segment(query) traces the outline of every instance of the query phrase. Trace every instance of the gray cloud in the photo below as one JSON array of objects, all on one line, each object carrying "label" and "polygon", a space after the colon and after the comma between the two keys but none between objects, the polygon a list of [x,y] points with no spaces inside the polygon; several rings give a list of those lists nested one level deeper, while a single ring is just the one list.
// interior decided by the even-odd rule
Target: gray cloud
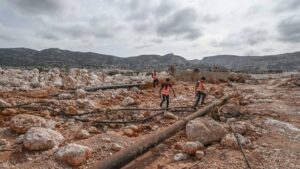
[{"label": "gray cloud", "polygon": [[164,37],[168,37],[173,36],[178,37],[182,37],[185,39],[194,40],[201,36],[201,33],[199,29],[195,23],[197,22],[197,15],[194,9],[190,8],[186,8],[178,11],[167,17],[159,22],[156,28],[156,32],[159,36]]},{"label": "gray cloud", "polygon": [[0,40],[9,41],[14,41],[15,39],[15,37],[5,33],[0,32]]},{"label": "gray cloud", "polygon": [[159,44],[163,42],[163,40],[161,39],[152,39],[150,42],[157,44]]},{"label": "gray cloud", "polygon": [[266,52],[273,52],[275,50],[272,48],[264,48],[263,51]]},{"label": "gray cloud", "polygon": [[261,11],[262,13],[263,7],[258,5],[255,5],[250,7],[249,6],[248,10],[245,15],[247,17],[249,17],[260,14]]},{"label": "gray cloud", "polygon": [[4,0],[15,7],[23,13],[36,14],[40,14],[52,12],[56,12],[60,11],[63,7],[63,1],[59,0]]},{"label": "gray cloud", "polygon": [[44,39],[56,41],[60,39],[59,36],[56,35],[48,32],[40,32],[42,33],[37,33],[37,37],[38,36]]},{"label": "gray cloud", "polygon": [[263,42],[267,40],[268,34],[269,33],[265,30],[256,29],[250,28],[244,28],[238,33],[233,33],[229,34],[226,38],[219,42],[215,41],[214,40],[211,44],[216,47],[231,47],[245,45],[250,45],[252,46]]},{"label": "gray cloud", "polygon": [[294,15],[296,16],[292,16],[284,19],[277,25],[278,32],[279,30],[280,35],[279,39],[283,41],[286,41],[295,43],[300,42],[300,15]]},{"label": "gray cloud", "polygon": [[151,22],[145,21],[143,22],[136,22],[131,25],[133,25],[133,29],[138,32],[141,33],[147,32],[150,28],[151,30]]},{"label": "gray cloud", "polygon": [[134,46],[135,49],[142,49],[147,48],[153,46],[149,44],[143,44],[141,45]]},{"label": "gray cloud", "polygon": [[248,50],[250,51],[247,51],[242,55],[247,56],[259,56],[260,55],[259,52],[252,50]]},{"label": "gray cloud", "polygon": [[17,34],[18,33],[14,32],[8,28],[0,24],[0,40],[7,41],[11,41],[9,42],[14,41],[17,39],[17,36],[16,38]]},{"label": "gray cloud", "polygon": [[108,29],[108,27],[102,27],[101,25],[94,27],[90,26],[92,25],[84,24],[73,24],[63,27],[57,27],[56,30],[65,35],[67,35],[72,38],[74,39],[87,38],[113,38],[114,36],[113,30]]},{"label": "gray cloud", "polygon": [[167,15],[168,14],[173,11],[175,7],[174,6],[173,4],[169,3],[169,1],[163,0],[165,1],[161,1],[159,5],[155,11],[155,15],[160,17],[163,16]]},{"label": "gray cloud", "polygon": [[267,31],[265,30],[258,30],[260,29],[255,30],[251,28],[246,28],[242,30],[240,34],[241,38],[242,39],[247,43],[251,45],[256,45],[256,44],[264,42],[267,38]]},{"label": "gray cloud", "polygon": [[207,14],[203,16],[202,17],[202,21],[207,23],[211,23],[216,22],[219,20],[219,17],[214,15]]},{"label": "gray cloud", "polygon": [[[241,4],[235,1],[226,1],[226,8],[217,1],[202,1],[148,0],[91,0],[87,1],[79,0],[2,0],[0,7],[0,45],[7,47],[23,46],[38,49],[53,47],[98,52],[126,56],[134,55],[145,52],[152,50],[158,53],[164,53],[166,49],[184,56],[193,57],[226,53],[243,54],[251,53],[253,49],[261,54],[270,53],[282,53],[297,49],[300,43],[299,26],[299,16],[289,17],[300,10],[300,0],[254,0],[243,3],[243,9],[249,10],[237,10]],[[241,26],[252,27],[241,30]],[[268,49],[271,45],[272,49]]]},{"label": "gray cloud", "polygon": [[298,9],[300,6],[300,1],[298,0],[279,0],[276,4],[275,9],[274,7],[274,12],[290,12],[290,11]]}]

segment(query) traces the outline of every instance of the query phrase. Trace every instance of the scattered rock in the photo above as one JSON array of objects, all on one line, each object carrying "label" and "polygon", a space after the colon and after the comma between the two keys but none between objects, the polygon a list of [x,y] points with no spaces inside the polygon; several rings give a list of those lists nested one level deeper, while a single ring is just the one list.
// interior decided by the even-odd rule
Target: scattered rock
[{"label": "scattered rock", "polygon": [[184,144],[182,149],[184,153],[191,154],[189,155],[194,155],[195,153],[198,149],[198,144],[195,142],[188,142]]},{"label": "scattered rock", "polygon": [[129,128],[125,128],[124,130],[123,128],[123,133],[128,136],[131,137],[134,135],[134,131],[133,130]]},{"label": "scattered rock", "polygon": [[23,143],[26,148],[30,150],[45,150],[50,149],[61,144],[64,139],[64,138],[60,133],[53,130],[43,128],[39,127],[34,127],[30,129],[29,129],[24,136]]},{"label": "scattered rock", "polygon": [[38,82],[31,82],[30,85],[32,88],[38,88],[42,86],[42,84]]},{"label": "scattered rock", "polygon": [[182,142],[177,142],[174,147],[176,148],[174,149],[182,150],[184,145]]},{"label": "scattered rock", "polygon": [[204,151],[200,150],[199,150],[197,151],[196,151],[195,155],[198,160],[199,160],[203,159],[205,155]]},{"label": "scattered rock", "polygon": [[12,108],[6,108],[8,109],[4,109],[1,114],[6,116],[10,116],[15,115],[17,114],[17,110]]},{"label": "scattered rock", "polygon": [[180,161],[187,160],[189,157],[189,155],[184,153],[179,153],[177,154],[172,158],[176,161]]},{"label": "scattered rock", "polygon": [[20,87],[21,85],[21,84],[18,80],[14,80],[10,82],[10,86],[13,87]]},{"label": "scattered rock", "polygon": [[74,77],[68,76],[64,76],[63,79],[63,85],[65,89],[74,89],[76,87],[76,83],[77,83],[76,79],[72,78]]},{"label": "scattered rock", "polygon": [[2,99],[0,99],[0,106],[3,107],[10,107],[12,105],[8,103]]},{"label": "scattered rock", "polygon": [[112,150],[116,151],[120,151],[123,147],[120,145],[116,143],[114,143],[111,148]]},{"label": "scattered rock", "polygon": [[68,93],[61,93],[60,95],[59,93],[58,99],[61,100],[68,100],[72,98],[72,94]]},{"label": "scattered rock", "polygon": [[24,135],[23,133],[22,135],[20,135],[16,138],[15,142],[17,143],[15,144],[22,144],[23,143]]},{"label": "scattered rock", "polygon": [[55,129],[55,128],[57,124],[54,120],[48,120],[44,123],[43,123],[41,127],[47,128],[50,129]]},{"label": "scattered rock", "polygon": [[[238,149],[239,147],[238,143],[233,133],[228,133],[230,134],[227,134],[223,137],[221,141],[221,145],[228,148]],[[237,137],[239,138],[240,142],[244,148],[251,148],[251,141],[247,138],[243,136],[238,133],[236,133]]]},{"label": "scattered rock", "polygon": [[85,162],[89,158],[92,156],[92,150],[89,148],[88,147],[76,144],[69,144],[65,146],[60,148],[59,149],[55,154],[57,159],[64,161],[73,166],[77,166]]},{"label": "scattered rock", "polygon": [[151,127],[151,130],[156,130],[160,127],[157,125],[155,125]]},{"label": "scattered rock", "polygon": [[0,139],[0,146],[6,145],[10,144],[8,143],[10,142],[4,139]]},{"label": "scattered rock", "polygon": [[232,117],[233,118],[228,118],[226,121],[226,123],[232,123],[236,121],[236,119]]},{"label": "scattered rock", "polygon": [[121,105],[124,107],[130,106],[135,104],[135,100],[134,99],[130,97],[126,97],[122,102]]},{"label": "scattered rock", "polygon": [[93,134],[98,133],[98,129],[96,127],[92,126],[88,128],[88,132]]},{"label": "scattered rock", "polygon": [[198,145],[198,150],[204,150],[205,146],[199,141],[194,142]]},{"label": "scattered rock", "polygon": [[107,137],[103,138],[102,137],[102,141],[106,143],[111,143],[111,139]]},{"label": "scattered rock", "polygon": [[85,98],[86,96],[86,91],[82,89],[77,89],[75,92],[75,96],[78,98]]},{"label": "scattered rock", "polygon": [[62,79],[60,78],[56,78],[56,80],[54,82],[54,86],[57,87],[62,87],[63,86]]},{"label": "scattered rock", "polygon": [[142,113],[143,117],[147,117],[150,116],[151,113],[148,111]]},{"label": "scattered rock", "polygon": [[189,140],[194,141],[199,141],[205,145],[210,144],[210,143],[220,141],[224,136],[227,132],[227,130],[219,123],[209,118],[196,118],[196,119],[189,121],[186,126],[186,134]]},{"label": "scattered rock", "polygon": [[178,117],[172,113],[171,112],[167,112],[164,114],[164,118],[169,119],[178,119]]},{"label": "scattered rock", "polygon": [[85,111],[91,111],[95,109],[97,107],[93,104],[95,103],[91,100],[85,99],[77,99],[76,102],[77,106],[81,108],[85,109]]},{"label": "scattered rock", "polygon": [[140,89],[137,87],[132,87],[130,90],[136,93],[140,93]]},{"label": "scattered rock", "polygon": [[128,128],[134,131],[134,132],[138,132],[139,130],[139,128],[135,125],[131,125],[126,128]]},{"label": "scattered rock", "polygon": [[77,110],[76,106],[71,106],[73,105],[69,106],[66,108],[66,109],[65,113],[69,115],[76,115],[78,111]]},{"label": "scattered rock", "polygon": [[49,115],[51,114],[48,110],[44,110],[40,112],[40,115],[43,117],[48,119],[52,117]]},{"label": "scattered rock", "polygon": [[242,135],[245,134],[246,130],[247,132],[247,127],[245,122],[236,122],[236,123],[232,125],[232,127],[233,131]]},{"label": "scattered rock", "polygon": [[76,138],[81,139],[86,139],[90,137],[91,136],[87,130],[82,130],[84,129],[80,130],[79,130],[76,135]]},{"label": "scattered rock", "polygon": [[165,169],[166,165],[162,164],[157,164],[157,169]]},{"label": "scattered rock", "polygon": [[42,127],[46,122],[46,120],[44,118],[37,116],[26,114],[21,114],[14,116],[10,121],[10,128],[14,131],[18,133],[22,133],[22,134],[26,132],[26,131],[32,127]]}]

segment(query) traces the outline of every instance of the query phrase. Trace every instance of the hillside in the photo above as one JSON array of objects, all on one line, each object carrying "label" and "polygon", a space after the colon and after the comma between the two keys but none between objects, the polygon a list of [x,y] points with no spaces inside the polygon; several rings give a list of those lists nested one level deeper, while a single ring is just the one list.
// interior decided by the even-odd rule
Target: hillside
[{"label": "hillside", "polygon": [[138,70],[157,69],[165,69],[170,65],[176,65],[177,68],[198,68],[204,70],[210,69],[211,67],[216,66],[224,70],[224,68],[233,70],[234,71],[253,72],[272,71],[291,71],[300,70],[300,52],[280,54],[281,55],[257,56],[246,56],[224,55],[205,57],[201,60],[187,60],[180,56],[172,54],[160,55],[141,55],[124,58],[120,57],[89,52],[82,52],[63,50],[56,48],[45,49],[40,51],[24,48],[2,48],[0,51],[0,66],[23,67],[72,67],[105,68],[121,68]]},{"label": "hillside", "polygon": [[260,56],[245,56],[225,55],[221,55],[208,57],[204,57],[201,61],[201,63],[206,64],[211,64],[220,65],[228,69],[231,69],[235,71],[260,72],[258,71],[275,71],[279,70],[284,71],[289,71],[300,70],[300,52],[295,52],[293,53],[288,53],[276,55]]},{"label": "hillside", "polygon": [[86,67],[109,68],[125,68],[138,70],[153,69],[165,69],[170,65],[176,64],[178,68],[195,68],[208,69],[210,66],[199,64],[194,64],[180,56],[172,54],[162,55],[164,56],[156,55],[145,55],[135,56],[124,58],[114,56],[110,55],[106,55],[89,52],[78,52],[58,49],[56,48],[45,49],[40,51],[23,48],[14,48],[8,49],[2,48],[4,49],[0,49],[0,66],[25,67],[48,67],[52,66],[59,67]]}]

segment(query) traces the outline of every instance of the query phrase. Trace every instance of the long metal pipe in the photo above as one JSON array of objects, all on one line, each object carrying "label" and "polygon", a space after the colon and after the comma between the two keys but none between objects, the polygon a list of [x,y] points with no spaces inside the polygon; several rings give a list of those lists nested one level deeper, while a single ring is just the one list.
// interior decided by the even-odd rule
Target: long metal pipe
[{"label": "long metal pipe", "polygon": [[151,134],[142,138],[134,143],[132,146],[128,147],[122,151],[116,153],[104,160],[97,162],[90,167],[88,168],[91,169],[116,169],[120,168],[124,166],[139,156],[146,152],[160,143],[165,140],[172,136],[184,128],[187,122],[200,116],[203,116],[210,111],[216,106],[219,106],[223,104],[229,97],[230,96],[225,96],[220,99],[212,103],[207,106],[202,108],[196,112],[178,121],[170,126],[166,128],[161,131]]},{"label": "long metal pipe", "polygon": [[106,86],[102,86],[89,88],[83,89],[88,92],[93,92],[99,90],[106,90],[111,89],[126,88],[139,87],[143,85],[140,83],[136,84],[122,84],[116,85]]},{"label": "long metal pipe", "polygon": [[[116,85],[102,86],[95,87],[85,88],[83,89],[87,92],[94,92],[98,90],[104,90],[113,89],[126,88],[139,87],[140,87],[144,84],[138,83],[136,84],[120,84]],[[75,89],[73,90],[68,90],[63,92],[52,94],[51,94],[48,96],[57,97],[59,94],[64,93],[75,93]]]}]

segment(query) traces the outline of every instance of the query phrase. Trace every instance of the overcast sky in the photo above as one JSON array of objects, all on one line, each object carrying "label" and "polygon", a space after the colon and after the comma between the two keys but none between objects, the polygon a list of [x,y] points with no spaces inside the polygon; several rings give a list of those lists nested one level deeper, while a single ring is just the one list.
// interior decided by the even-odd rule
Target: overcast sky
[{"label": "overcast sky", "polygon": [[124,57],[142,54],[160,54],[173,53],[183,56],[188,59],[200,59],[205,56],[224,54],[249,55],[263,55],[299,51],[300,47],[300,0],[180,0],[62,0],[2,0],[0,7],[0,47],[26,47],[39,50],[47,48],[57,48],[80,51],[89,51],[106,54],[110,54]]}]

